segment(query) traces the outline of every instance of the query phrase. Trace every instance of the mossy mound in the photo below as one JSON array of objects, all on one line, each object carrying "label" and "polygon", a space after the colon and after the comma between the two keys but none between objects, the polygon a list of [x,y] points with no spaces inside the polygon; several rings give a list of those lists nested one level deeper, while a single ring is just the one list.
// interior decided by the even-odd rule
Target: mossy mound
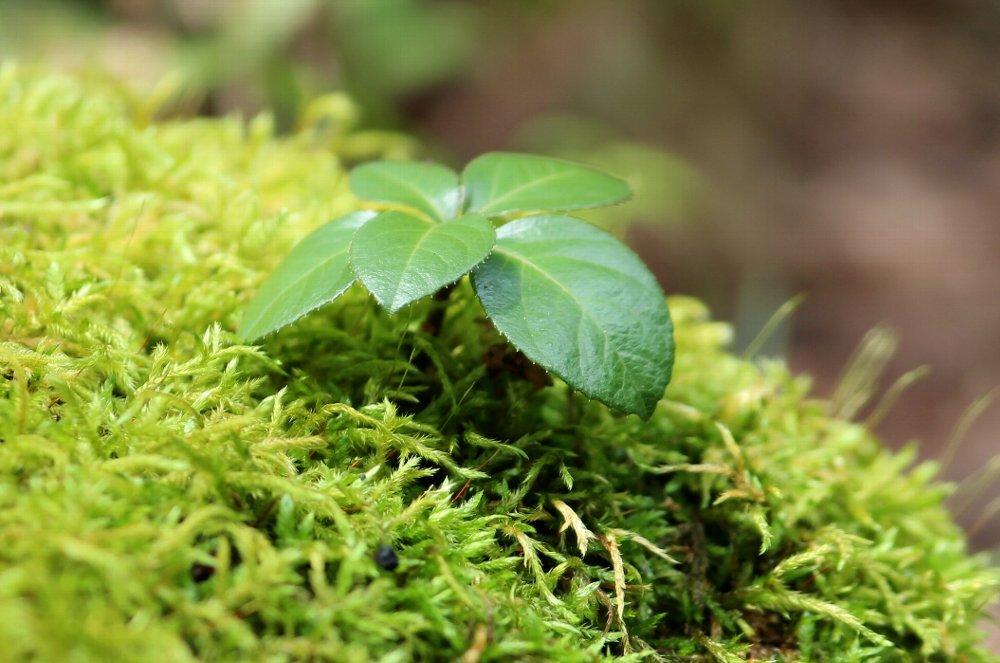
[{"label": "mossy mound", "polygon": [[317,120],[289,139],[273,138],[266,118],[147,123],[145,107],[107,86],[6,68],[0,72],[0,658],[13,661],[590,660],[619,656],[668,660],[989,660],[976,626],[998,586],[997,572],[965,552],[963,537],[941,505],[948,488],[932,482],[933,466],[911,467],[913,455],[888,453],[862,426],[830,417],[824,403],[807,398],[808,385],[777,363],[748,363],[726,352],[727,326],[710,321],[697,301],[673,299],[678,356],[673,382],[650,422],[619,416],[557,385],[537,390],[514,363],[483,358],[499,342],[464,283],[453,294],[437,337],[420,328],[435,302],[421,303],[391,319],[358,291],[251,348],[232,334],[243,305],[295,240],[324,221],[355,209],[338,157],[353,139]]}]

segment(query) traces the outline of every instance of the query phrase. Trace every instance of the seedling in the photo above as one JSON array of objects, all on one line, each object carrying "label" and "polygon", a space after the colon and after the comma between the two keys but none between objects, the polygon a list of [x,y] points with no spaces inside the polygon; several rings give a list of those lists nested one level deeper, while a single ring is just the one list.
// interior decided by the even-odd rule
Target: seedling
[{"label": "seedling", "polygon": [[461,176],[435,163],[371,162],[354,169],[348,182],[354,194],[384,211],[360,211],[330,222],[303,239],[263,285],[243,315],[239,335],[251,341],[289,324],[310,311],[339,297],[358,279],[390,314],[470,274],[475,292],[492,324],[526,357],[586,395],[625,412],[650,416],[670,377],[674,352],[672,327],[663,292],[652,274],[631,250],[609,234],[574,217],[552,212],[604,206],[624,201],[632,194],[626,182],[590,167],[555,159],[508,153],[489,153],[470,161]]}]

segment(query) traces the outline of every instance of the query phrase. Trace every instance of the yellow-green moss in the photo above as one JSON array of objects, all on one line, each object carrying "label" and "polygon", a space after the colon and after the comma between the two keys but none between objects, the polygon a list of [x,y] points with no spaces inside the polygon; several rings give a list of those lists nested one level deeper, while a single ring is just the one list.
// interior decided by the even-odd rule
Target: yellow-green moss
[{"label": "yellow-green moss", "polygon": [[[933,482],[934,466],[912,467],[913,453],[890,454],[861,425],[835,420],[780,363],[748,363],[724,351],[729,332],[692,299],[673,299],[678,351],[674,379],[651,422],[615,415],[558,385],[537,392],[511,374],[489,375],[481,354],[497,340],[464,283],[453,293],[440,337],[426,336],[419,326],[433,302],[420,303],[392,320],[359,293],[313,314],[255,348],[238,344],[233,333],[242,306],[294,241],[322,222],[354,209],[336,153],[398,149],[392,142],[331,132],[322,112],[295,137],[275,139],[266,118],[147,123],[145,105],[105,85],[5,67],[0,80],[0,659],[45,661],[592,660],[614,656],[671,660],[991,660],[975,627],[999,585],[996,572],[965,552],[963,537],[941,505],[948,488]],[[401,561],[395,571],[379,567],[374,551],[391,544]]]}]

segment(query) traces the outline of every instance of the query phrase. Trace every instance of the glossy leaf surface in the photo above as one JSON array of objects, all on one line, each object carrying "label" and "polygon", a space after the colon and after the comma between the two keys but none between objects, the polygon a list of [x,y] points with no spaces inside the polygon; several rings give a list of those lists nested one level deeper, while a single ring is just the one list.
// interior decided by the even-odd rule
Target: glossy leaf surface
[{"label": "glossy leaf surface", "polygon": [[403,205],[419,211],[433,219],[440,221],[452,219],[457,215],[461,202],[461,192],[458,175],[445,167],[431,163],[379,161],[364,164],[354,169],[349,178],[350,189],[358,197],[367,201]]},{"label": "glossy leaf surface", "polygon": [[348,253],[352,237],[358,229],[375,216],[375,212],[354,213],[323,225],[298,243],[285,259],[263,284],[245,311],[239,327],[239,335],[242,339],[250,341],[281,328],[316,308],[334,299],[344,292],[356,279],[350,268]]},{"label": "glossy leaf surface", "polygon": [[497,230],[497,244],[489,258],[472,273],[477,295],[495,326],[530,359],[590,397],[623,411],[649,417],[670,378],[674,352],[672,327],[663,292],[652,274],[632,251],[609,234],[577,219],[563,216],[535,216],[508,223]]},{"label": "glossy leaf surface", "polygon": [[362,227],[356,234],[352,243],[350,257],[354,271],[380,304],[391,313],[416,300],[434,293],[467,273],[487,256],[495,243],[496,235],[492,224],[483,216],[471,214],[446,223],[437,223],[398,211],[390,211],[381,214]]},{"label": "glossy leaf surface", "polygon": [[622,202],[631,196],[631,190],[625,181],[588,166],[562,160],[523,154],[497,152],[483,155],[470,162],[463,173],[467,210],[488,216],[517,211],[554,211],[596,207]]}]

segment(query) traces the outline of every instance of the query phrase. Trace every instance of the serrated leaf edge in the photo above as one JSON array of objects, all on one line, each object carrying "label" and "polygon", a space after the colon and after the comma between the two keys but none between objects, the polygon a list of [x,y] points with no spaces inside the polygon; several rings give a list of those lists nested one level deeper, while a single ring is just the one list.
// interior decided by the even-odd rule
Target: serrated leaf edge
[{"label": "serrated leaf edge", "polygon": [[[542,362],[535,358],[532,353],[521,347],[500,328],[489,314],[479,297],[478,287],[476,285],[479,280],[475,273],[475,268],[469,272],[475,294],[486,316],[491,322],[500,335],[521,352],[531,361],[541,367],[548,373],[558,378],[570,387],[579,391],[591,400],[595,400],[609,407],[628,414],[635,414],[644,419],[648,419],[652,414],[655,409],[657,404],[662,398],[662,394],[647,408],[639,409],[627,409],[599,397],[593,396],[574,384],[574,382],[566,378],[560,371],[548,367]],[[662,387],[659,391],[664,391],[669,383],[673,370],[673,360],[668,370]],[[487,257],[476,266],[482,265],[486,260],[497,252],[501,238],[498,233],[497,242]],[[603,230],[576,217],[569,215],[561,215],[593,227],[598,230]],[[621,241],[612,236],[612,238],[621,243]],[[632,249],[622,243],[625,248]],[[499,252],[504,252],[501,248]],[[667,312],[669,314],[669,308]]]}]

